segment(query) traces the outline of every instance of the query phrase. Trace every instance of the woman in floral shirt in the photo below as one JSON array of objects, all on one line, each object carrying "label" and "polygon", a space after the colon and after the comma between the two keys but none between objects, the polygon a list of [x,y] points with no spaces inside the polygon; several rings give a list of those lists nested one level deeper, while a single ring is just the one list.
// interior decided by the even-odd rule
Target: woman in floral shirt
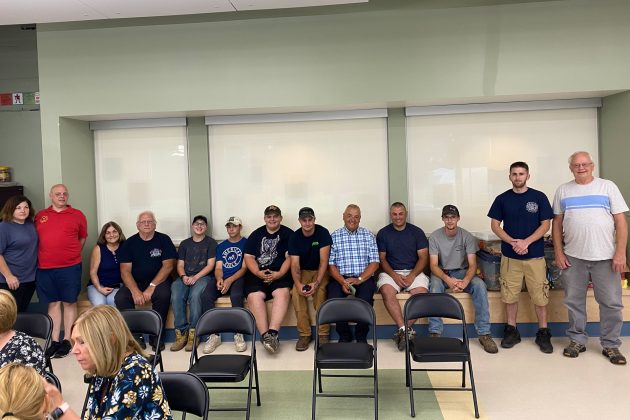
[{"label": "woman in floral shirt", "polygon": [[45,360],[43,351],[33,338],[21,332],[12,329],[15,323],[17,316],[17,305],[15,300],[11,293],[5,290],[0,290],[0,367],[4,366],[10,363],[14,362],[33,367],[41,374],[45,368]]},{"label": "woman in floral shirt", "polygon": [[[83,420],[118,419],[172,419],[169,405],[163,394],[163,389],[157,373],[147,360],[143,351],[132,336],[124,320],[116,308],[106,305],[100,305],[90,309],[78,317],[72,328],[71,339],[73,345],[72,352],[83,369],[94,377],[90,386]],[[64,403],[60,393],[54,390],[48,393],[55,405],[60,406]],[[66,419],[77,419],[79,418],[70,408],[59,418]]]}]

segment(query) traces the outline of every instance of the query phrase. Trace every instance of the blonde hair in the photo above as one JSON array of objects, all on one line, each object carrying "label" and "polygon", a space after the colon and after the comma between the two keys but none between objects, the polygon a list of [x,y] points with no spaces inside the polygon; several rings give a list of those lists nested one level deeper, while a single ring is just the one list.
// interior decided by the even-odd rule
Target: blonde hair
[{"label": "blonde hair", "polygon": [[0,289],[0,334],[11,330],[16,321],[17,315],[17,305],[15,300],[12,294],[8,290]]},{"label": "blonde hair", "polygon": [[46,397],[44,386],[43,379],[34,368],[17,363],[11,363],[0,368],[0,414],[3,419],[10,418],[14,418],[22,420],[41,420],[44,416],[44,404]]},{"label": "blonde hair", "polygon": [[89,373],[108,377],[116,375],[120,369],[127,354],[134,351],[146,357],[145,353],[133,337],[127,325],[119,311],[110,305],[99,305],[91,308],[79,316],[73,325],[72,330],[77,329],[79,334],[87,345],[90,356],[95,366],[95,371]]}]

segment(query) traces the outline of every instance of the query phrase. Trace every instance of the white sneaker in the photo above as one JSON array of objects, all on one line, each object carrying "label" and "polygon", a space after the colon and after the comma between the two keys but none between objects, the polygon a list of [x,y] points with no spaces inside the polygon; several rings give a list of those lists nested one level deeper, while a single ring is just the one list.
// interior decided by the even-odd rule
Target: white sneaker
[{"label": "white sneaker", "polygon": [[211,353],[221,344],[221,340],[220,336],[216,334],[211,334],[213,335],[210,335],[205,344],[203,348],[203,353],[207,354]]},{"label": "white sneaker", "polygon": [[237,352],[242,352],[246,350],[247,349],[247,345],[242,334],[238,333],[234,335],[234,341],[235,347]]}]

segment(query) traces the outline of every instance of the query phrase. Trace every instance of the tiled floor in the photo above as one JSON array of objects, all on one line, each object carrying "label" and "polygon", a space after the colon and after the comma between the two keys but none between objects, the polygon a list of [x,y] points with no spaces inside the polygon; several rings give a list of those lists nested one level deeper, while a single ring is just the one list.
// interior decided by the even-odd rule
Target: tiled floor
[{"label": "tiled floor", "polygon": [[[593,419],[620,420],[630,418],[630,366],[614,366],[602,355],[597,338],[592,338],[585,352],[576,359],[570,359],[562,356],[562,347],[568,342],[563,338],[552,338],[556,350],[550,355],[541,353],[531,338],[525,338],[522,343],[509,350],[501,349],[497,355],[485,354],[476,340],[471,341],[474,369],[481,415],[485,419],[531,420],[562,419]],[[260,370],[312,370],[312,350],[297,353],[294,349],[295,341],[282,342],[280,352],[275,355],[268,354],[262,347],[258,348]],[[82,373],[73,356],[53,361],[55,372],[61,379],[66,399],[76,411],[80,411],[85,393],[85,386],[82,381]],[[438,397],[445,420],[458,419],[474,419],[470,393],[454,393],[440,392]],[[379,369],[404,369],[404,355],[397,351],[390,340],[380,340],[379,345]],[[190,354],[183,351],[175,353],[165,350],[164,355],[165,370],[187,370]],[[430,376],[434,384],[443,381],[445,372]],[[230,350],[233,344],[227,341],[219,347],[218,352]],[[626,356],[630,356],[630,338],[626,337],[624,341]],[[214,413],[212,418],[221,419],[221,413]],[[381,412],[381,418],[387,420],[387,412]],[[400,392],[406,392],[402,383]],[[310,393],[310,388],[303,391]]]}]

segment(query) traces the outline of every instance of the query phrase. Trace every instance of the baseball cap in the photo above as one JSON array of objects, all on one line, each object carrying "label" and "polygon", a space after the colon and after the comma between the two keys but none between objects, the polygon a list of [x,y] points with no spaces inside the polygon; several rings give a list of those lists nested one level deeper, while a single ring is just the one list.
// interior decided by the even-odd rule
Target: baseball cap
[{"label": "baseball cap", "polygon": [[310,217],[314,218],[315,216],[314,210],[312,208],[308,207],[304,207],[299,210],[298,216],[301,220],[301,218],[306,218]]},{"label": "baseball cap", "polygon": [[274,205],[270,205],[265,209],[264,214],[265,216],[273,213],[278,214],[276,215],[281,216],[281,211],[278,207]]},{"label": "baseball cap", "polygon": [[232,216],[228,218],[225,224],[227,226],[228,224],[232,224],[236,226],[242,226],[242,222],[240,218],[235,216]]},{"label": "baseball cap", "polygon": [[448,204],[450,205],[445,205],[442,210],[442,217],[444,217],[448,215],[453,215],[457,217],[461,217],[460,216],[459,212],[456,206],[452,205]]}]

